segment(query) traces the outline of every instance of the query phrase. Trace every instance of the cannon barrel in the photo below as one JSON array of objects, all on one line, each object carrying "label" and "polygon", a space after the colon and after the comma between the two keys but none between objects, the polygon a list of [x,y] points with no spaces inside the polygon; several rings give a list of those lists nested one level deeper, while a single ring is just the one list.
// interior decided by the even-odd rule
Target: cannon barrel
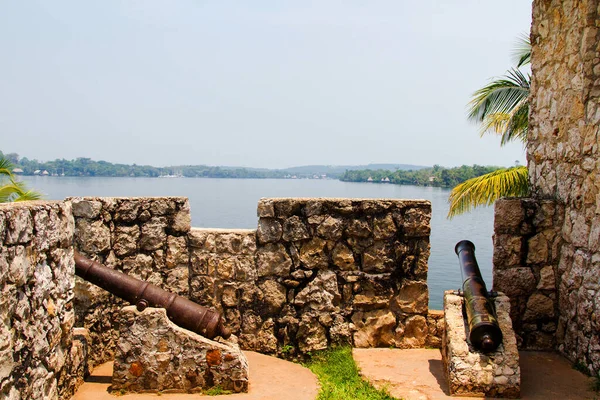
[{"label": "cannon barrel", "polygon": [[169,292],[147,282],[132,277],[91,260],[74,251],[75,273],[82,278],[135,305],[142,309],[148,306],[166,309],[168,317],[177,325],[211,339],[217,336],[228,338],[231,334],[230,330],[224,326],[222,316],[218,313],[178,295]]},{"label": "cannon barrel", "polygon": [[457,243],[455,250],[458,257],[462,275],[464,280],[462,288],[464,299],[464,306],[466,311],[469,330],[469,340],[475,348],[487,352],[493,351],[498,347],[502,341],[502,332],[497,321],[494,305],[489,297],[487,289],[482,277],[475,255],[475,245],[466,239]]}]

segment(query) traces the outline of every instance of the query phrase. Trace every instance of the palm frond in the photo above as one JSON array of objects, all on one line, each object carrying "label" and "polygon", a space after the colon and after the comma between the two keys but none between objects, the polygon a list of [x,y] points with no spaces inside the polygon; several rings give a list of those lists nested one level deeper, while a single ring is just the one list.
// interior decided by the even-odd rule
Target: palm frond
[{"label": "palm frond", "polygon": [[516,108],[510,116],[510,118],[507,123],[506,129],[503,131],[501,141],[501,147],[512,141],[518,140],[525,144],[526,143],[528,130],[529,105],[528,101],[525,101]]},{"label": "palm frond", "polygon": [[503,79],[494,80],[487,85],[475,92],[471,101],[469,102],[468,119],[477,123],[481,123],[487,115],[497,113],[512,113],[518,106],[527,101],[530,90],[530,76],[517,69],[510,69]]},{"label": "palm frond", "polygon": [[449,197],[450,209],[447,217],[450,219],[457,215],[467,212],[476,207],[481,206],[489,206],[502,197],[520,197],[527,196],[529,192],[528,171],[526,166],[518,166],[509,168],[496,170],[492,172],[466,181],[456,186],[451,192]]},{"label": "palm frond", "polygon": [[13,166],[11,162],[7,159],[4,157],[0,157],[0,176],[8,176],[8,177],[12,176],[12,170]]},{"label": "palm frond", "polygon": [[512,52],[511,56],[516,65],[517,68],[521,67],[530,63],[531,61],[531,53],[532,49],[529,36],[527,34],[523,34],[518,37],[516,45]]}]

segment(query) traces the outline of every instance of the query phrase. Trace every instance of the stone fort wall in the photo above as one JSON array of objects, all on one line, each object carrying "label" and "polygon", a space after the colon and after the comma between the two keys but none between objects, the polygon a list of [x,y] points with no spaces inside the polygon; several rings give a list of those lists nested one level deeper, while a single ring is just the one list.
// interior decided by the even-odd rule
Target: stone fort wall
[{"label": "stone fort wall", "polygon": [[[186,198],[71,198],[75,225],[75,244],[82,253],[105,264],[220,311],[239,339],[242,348],[287,357],[292,357],[324,348],[336,343],[349,343],[359,347],[390,346],[405,348],[440,345],[442,314],[428,311],[427,272],[431,207],[429,202],[416,200],[320,199],[262,199],[258,206],[258,226],[256,230],[199,229],[190,227],[189,206]],[[78,325],[89,329],[91,338],[90,363],[96,364],[112,358],[117,332],[117,313],[124,302],[78,278],[75,291],[75,307]]]},{"label": "stone fort wall", "polygon": [[338,343],[348,343],[360,347],[383,346],[410,347],[439,346],[443,325],[441,312],[428,311],[427,272],[431,208],[430,202],[415,200],[322,199],[262,199],[258,208],[258,228],[254,230],[191,229],[189,204],[186,198],[70,198],[63,202],[26,202],[0,205],[0,321],[0,393],[3,398],[70,398],[85,373],[99,363],[112,359],[118,332],[118,312],[126,304],[103,290],[74,276],[73,248],[90,258],[221,311],[238,338],[242,348],[292,358]]},{"label": "stone fort wall", "polygon": [[[575,1],[535,0],[533,4],[532,47],[532,77],[530,103],[530,123],[527,150],[532,199],[526,200],[499,202],[496,209],[496,229],[495,281],[500,287],[512,292],[511,301],[517,308],[514,318],[525,347],[556,348],[574,362],[584,366],[593,374],[600,372],[600,295],[600,163],[599,144],[600,110],[599,106],[600,86],[600,0]],[[519,279],[519,283],[509,284],[506,277]]]},{"label": "stone fort wall", "polygon": [[83,374],[81,363],[85,355],[79,342],[73,340],[74,313],[72,304],[74,281],[74,270],[72,242],[74,227],[70,204],[62,202],[18,203],[0,204],[0,399],[45,399],[70,398]]}]

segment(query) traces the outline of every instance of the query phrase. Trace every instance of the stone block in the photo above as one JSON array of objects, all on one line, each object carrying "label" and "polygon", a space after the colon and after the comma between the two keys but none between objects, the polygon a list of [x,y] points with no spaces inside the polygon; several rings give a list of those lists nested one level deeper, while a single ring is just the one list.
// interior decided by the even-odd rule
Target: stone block
[{"label": "stone block", "polygon": [[236,392],[248,392],[248,362],[235,343],[213,341],[177,326],[169,320],[164,309],[148,308],[140,313],[133,305],[122,309],[120,316],[120,335],[117,343],[111,390],[122,392],[178,392],[195,393],[215,387]]},{"label": "stone block", "polygon": [[510,310],[510,303],[508,297],[499,292],[495,302],[498,323],[503,334],[503,343],[493,352],[485,353],[475,350],[468,340],[465,317],[463,315],[463,298],[447,290],[444,295],[444,321],[445,329],[442,342],[442,358],[450,394],[454,396],[471,396],[516,398],[520,397],[520,376],[519,357],[516,340],[509,314]]}]

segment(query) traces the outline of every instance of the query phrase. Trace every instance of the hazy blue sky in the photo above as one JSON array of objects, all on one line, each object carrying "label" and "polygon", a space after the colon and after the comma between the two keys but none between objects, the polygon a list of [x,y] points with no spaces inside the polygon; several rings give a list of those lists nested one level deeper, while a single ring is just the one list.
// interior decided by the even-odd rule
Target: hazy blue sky
[{"label": "hazy blue sky", "polygon": [[283,167],[308,164],[361,164],[379,162],[453,166],[463,164],[512,165],[516,159],[526,162],[520,143],[500,149],[497,137],[479,138],[477,126],[466,122],[466,105],[472,92],[511,66],[511,51],[518,35],[530,31],[531,1],[521,0],[268,1],[25,1],[0,1],[0,150],[42,160],[83,157],[114,162],[160,165],[185,164],[234,165],[258,167]]}]

